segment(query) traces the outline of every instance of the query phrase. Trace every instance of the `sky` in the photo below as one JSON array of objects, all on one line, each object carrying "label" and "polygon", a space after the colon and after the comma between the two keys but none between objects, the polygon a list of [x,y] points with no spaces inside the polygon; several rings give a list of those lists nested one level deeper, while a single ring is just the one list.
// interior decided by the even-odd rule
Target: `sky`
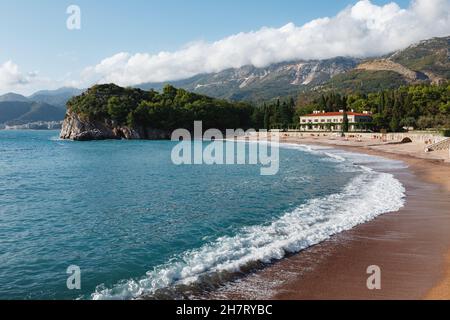
[{"label": "sky", "polygon": [[[0,0],[0,94],[12,91],[28,95],[39,89],[53,89],[64,86],[86,87],[96,83],[114,82],[124,86],[142,83],[176,80],[207,72],[217,72],[227,68],[252,64],[260,67],[287,60],[331,58],[337,56],[352,56],[365,57],[388,53],[405,47],[417,41],[436,36],[450,35],[450,0],[334,0],[159,0],[57,0]],[[81,9],[81,29],[71,30],[67,29],[67,21],[70,16],[66,11],[71,4]]]}]

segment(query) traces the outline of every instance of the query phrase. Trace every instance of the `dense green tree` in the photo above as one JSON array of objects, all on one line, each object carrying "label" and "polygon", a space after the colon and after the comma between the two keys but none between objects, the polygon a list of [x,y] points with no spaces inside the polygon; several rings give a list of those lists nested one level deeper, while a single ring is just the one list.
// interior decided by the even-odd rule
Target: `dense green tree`
[{"label": "dense green tree", "polygon": [[441,113],[446,115],[450,115],[450,101],[445,102],[447,103],[443,102],[440,106],[440,111]]},{"label": "dense green tree", "polygon": [[147,91],[131,88],[124,88],[114,85],[96,85],[83,94],[73,98],[68,103],[68,107],[82,117],[112,121],[133,127],[147,127],[168,130],[180,128],[192,129],[194,121],[202,120],[205,128],[217,128],[221,130],[237,128],[268,128],[284,129],[299,126],[299,117],[311,113],[315,110],[336,111],[344,109],[358,112],[369,111],[373,113],[373,130],[387,129],[393,131],[400,130],[404,127],[414,127],[418,129],[441,128],[450,128],[450,84],[429,85],[425,84],[405,86],[395,89],[366,94],[356,93],[345,95],[335,92],[310,92],[300,94],[296,102],[292,97],[268,101],[261,106],[215,99],[168,86],[160,93],[153,90]]},{"label": "dense green tree", "polygon": [[123,105],[121,100],[118,96],[113,96],[108,100],[107,105],[107,109],[108,113],[112,119],[120,123],[121,123],[127,118],[128,112],[127,108]]},{"label": "dense green tree", "polygon": [[390,125],[390,130],[393,132],[398,132],[400,129],[400,119],[396,116],[398,115],[393,115],[390,122],[389,127]]},{"label": "dense green tree", "polygon": [[270,110],[264,103],[264,128],[267,130],[269,130],[271,125],[270,122]]},{"label": "dense green tree", "polygon": [[345,133],[349,132],[349,121],[348,114],[346,110],[344,110],[343,120],[342,131]]},{"label": "dense green tree", "polygon": [[409,128],[410,127],[416,127],[417,123],[416,119],[413,117],[406,117],[408,118],[404,118],[400,123],[401,126]]},{"label": "dense green tree", "polygon": [[340,106],[347,106],[347,110],[353,109],[358,112],[369,111],[373,112],[373,129],[377,130],[382,129],[387,129],[392,131],[402,130],[402,126],[409,127],[414,127],[418,129],[426,129],[433,128],[438,129],[450,127],[450,106],[449,102],[450,92],[450,86],[447,82],[446,84],[434,85],[425,84],[405,86],[396,89],[388,90],[366,94],[355,93],[341,97],[333,92],[325,94],[315,95],[315,98],[308,100],[302,94],[297,105],[296,115],[302,115],[310,113],[314,110],[337,111],[344,108]]},{"label": "dense green tree", "polygon": [[373,123],[374,129],[379,129],[377,130],[386,129],[389,127],[389,121],[381,114],[374,114],[373,117]]},{"label": "dense green tree", "polygon": [[260,129],[265,128],[265,109],[264,107],[262,108],[254,108],[254,110],[252,116],[252,121],[254,129]]},{"label": "dense green tree", "polygon": [[110,120],[114,121],[121,125],[128,125],[132,127],[146,127],[154,129],[171,130],[182,128],[192,130],[194,121],[203,121],[203,129],[216,128],[222,130],[239,128],[246,129],[263,122],[263,115],[251,105],[246,103],[234,103],[188,92],[171,86],[166,86],[161,94],[154,91],[144,91],[139,89],[123,88],[112,84],[95,86],[83,94],[70,100],[68,106],[72,111],[77,112],[80,116],[93,119]]},{"label": "dense green tree", "polygon": [[[170,85],[166,85],[163,89],[163,96],[164,98],[169,100],[172,101],[176,98],[178,93],[177,89]],[[183,90],[179,92],[184,95],[185,93],[185,91]]]}]

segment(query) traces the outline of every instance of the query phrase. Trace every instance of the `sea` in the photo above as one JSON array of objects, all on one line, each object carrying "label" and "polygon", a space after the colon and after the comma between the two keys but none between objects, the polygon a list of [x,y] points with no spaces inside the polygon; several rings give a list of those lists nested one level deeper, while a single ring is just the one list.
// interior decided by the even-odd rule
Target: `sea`
[{"label": "sea", "polygon": [[[217,289],[258,269],[324,241],[335,235],[389,212],[398,211],[405,204],[405,189],[391,171],[404,166],[401,162],[324,147],[288,144],[280,144],[279,172],[271,176],[261,176],[260,165],[175,165],[170,157],[176,142],[164,141],[110,141],[76,142],[59,140],[59,131],[0,131],[0,299],[63,299],[72,300],[189,299]],[[79,286],[72,287],[74,278]]]}]

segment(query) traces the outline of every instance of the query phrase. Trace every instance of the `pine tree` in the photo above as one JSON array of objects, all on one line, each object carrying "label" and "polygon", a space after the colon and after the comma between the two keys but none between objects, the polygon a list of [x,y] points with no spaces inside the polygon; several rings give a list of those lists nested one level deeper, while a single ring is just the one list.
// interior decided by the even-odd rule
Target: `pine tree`
[{"label": "pine tree", "polygon": [[400,120],[397,115],[394,114],[392,118],[391,119],[390,124],[390,128],[392,132],[398,132],[400,128]]},{"label": "pine tree", "polygon": [[326,110],[327,108],[327,101],[324,95],[321,95],[321,100],[320,98],[319,106],[320,110]]}]

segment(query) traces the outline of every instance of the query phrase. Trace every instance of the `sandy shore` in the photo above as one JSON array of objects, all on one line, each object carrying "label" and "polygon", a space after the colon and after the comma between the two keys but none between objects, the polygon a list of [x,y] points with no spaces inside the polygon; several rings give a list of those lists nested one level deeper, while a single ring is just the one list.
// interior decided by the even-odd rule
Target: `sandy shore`
[{"label": "sandy shore", "polygon": [[[373,221],[333,237],[329,240],[276,263],[220,290],[212,298],[233,299],[364,299],[450,299],[450,165],[448,161],[448,152],[425,153],[423,143],[413,143],[402,145],[387,145],[370,141],[344,141],[340,139],[318,138],[284,138],[282,142],[303,144],[328,145],[341,149],[386,157],[406,162],[410,168],[391,172],[405,185],[407,192],[407,202],[404,208],[397,212],[386,214]],[[366,271],[371,264],[381,267],[382,290],[368,290],[366,283],[369,276]]]}]

